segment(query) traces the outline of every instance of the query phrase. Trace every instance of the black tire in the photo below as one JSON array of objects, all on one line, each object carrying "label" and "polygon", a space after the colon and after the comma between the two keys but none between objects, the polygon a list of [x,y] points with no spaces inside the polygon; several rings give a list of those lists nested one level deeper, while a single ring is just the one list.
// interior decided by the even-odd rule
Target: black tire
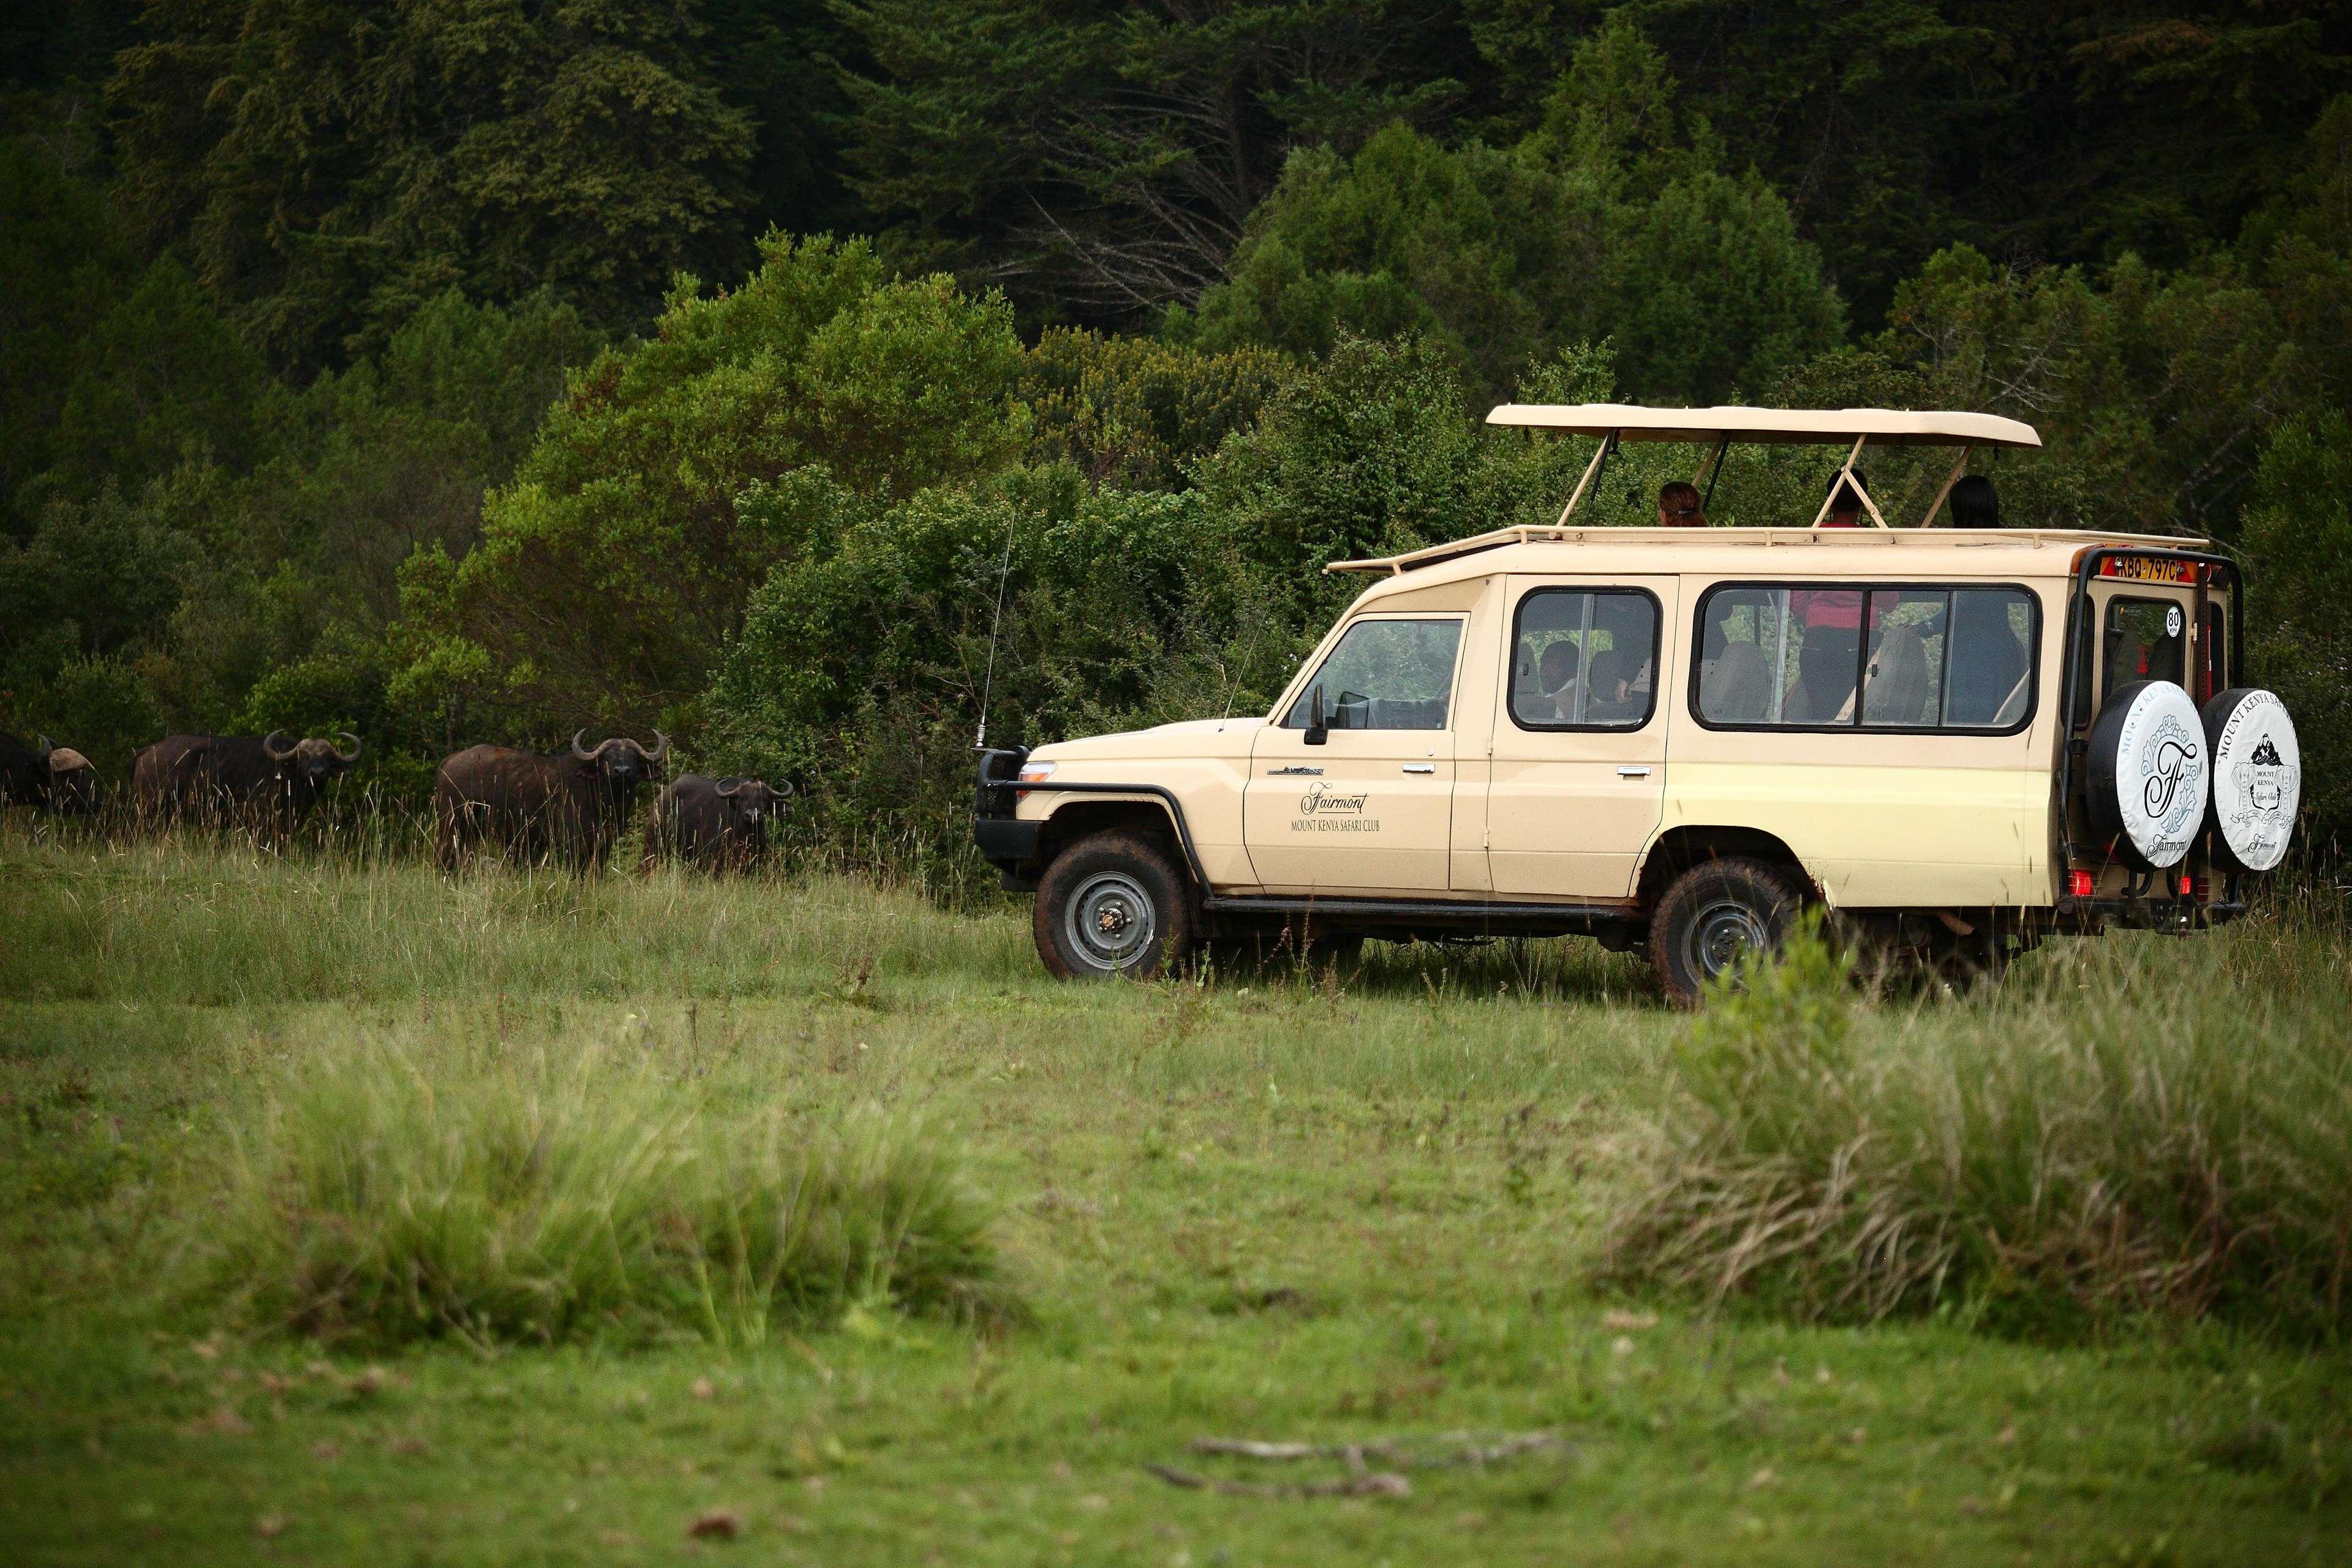
[{"label": "black tire", "polygon": [[1152,978],[1181,962],[1192,945],[1194,924],[1191,890],[1185,879],[1162,851],[1142,839],[1123,833],[1104,833],[1082,839],[1055,857],[1040,880],[1033,918],[1033,934],[1042,961],[1055,976],[1073,979]]},{"label": "black tire", "polygon": [[1734,857],[1707,860],[1679,876],[1659,900],[1651,923],[1651,959],[1668,996],[1675,1005],[1687,1008],[1699,1005],[1708,983],[1731,968],[1742,954],[1759,948],[1778,949],[1804,905],[1803,894],[1790,871],[1754,858]]}]

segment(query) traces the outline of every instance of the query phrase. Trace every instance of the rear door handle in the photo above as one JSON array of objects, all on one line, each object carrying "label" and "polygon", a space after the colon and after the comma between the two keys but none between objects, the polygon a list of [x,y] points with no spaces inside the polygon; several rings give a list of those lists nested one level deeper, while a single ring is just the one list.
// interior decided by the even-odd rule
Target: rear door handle
[{"label": "rear door handle", "polygon": [[1407,773],[1421,774],[1433,774],[1435,771],[1433,764],[1404,764],[1402,771]]},{"label": "rear door handle", "polygon": [[1616,770],[1617,775],[1622,778],[1643,778],[1651,776],[1653,770],[1650,765],[1621,765]]}]

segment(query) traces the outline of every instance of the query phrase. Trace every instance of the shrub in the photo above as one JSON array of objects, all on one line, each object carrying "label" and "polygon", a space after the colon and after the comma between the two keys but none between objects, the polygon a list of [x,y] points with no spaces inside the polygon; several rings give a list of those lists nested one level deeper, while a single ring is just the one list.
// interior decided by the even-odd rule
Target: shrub
[{"label": "shrub", "polygon": [[1608,1261],[1619,1278],[1693,1288],[1717,1299],[1751,1293],[1804,1319],[1855,1320],[1951,1308],[2000,1328],[2065,1333],[2137,1313],[2224,1317],[2300,1339],[2340,1334],[2352,1300],[2352,1069],[2340,1047],[2347,991],[2340,938],[2305,915],[2264,919],[2151,965],[2107,945],[2055,955],[2055,982],[2038,998],[2028,976],[1982,1009],[1937,1006],[1858,1017],[1842,964],[1810,933],[1742,993],[1717,996],[1678,1049],[1675,1091],[1649,1147],[1656,1161],[1633,1182],[1611,1226]]},{"label": "shrub", "polygon": [[642,1063],[619,1064],[593,1050],[566,1064],[535,1057],[489,1066],[373,1044],[292,1066],[257,1112],[235,1124],[218,1163],[199,1173],[218,1196],[197,1206],[196,1294],[227,1300],[234,1316],[326,1339],[384,1344],[449,1336],[481,1343],[542,1342],[680,1330],[748,1342],[782,1326],[825,1323],[856,1304],[885,1299],[905,1309],[976,1314],[1001,1308],[985,1216],[950,1158],[918,1128],[864,1119],[807,1127],[776,1109],[730,1111]]}]

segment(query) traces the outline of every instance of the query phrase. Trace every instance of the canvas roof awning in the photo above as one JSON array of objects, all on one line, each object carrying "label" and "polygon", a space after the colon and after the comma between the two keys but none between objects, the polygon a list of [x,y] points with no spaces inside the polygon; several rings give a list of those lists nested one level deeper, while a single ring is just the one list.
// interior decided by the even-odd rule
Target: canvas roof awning
[{"label": "canvas roof awning", "polygon": [[1724,406],[1702,408],[1660,408],[1612,404],[1562,405],[1506,404],[1493,408],[1486,420],[1492,426],[1543,429],[1597,437],[1615,435],[1621,442],[1737,443],[1904,446],[2040,447],[2042,439],[2031,425],[2000,416],[1969,412],[1874,409],[1803,410]]}]

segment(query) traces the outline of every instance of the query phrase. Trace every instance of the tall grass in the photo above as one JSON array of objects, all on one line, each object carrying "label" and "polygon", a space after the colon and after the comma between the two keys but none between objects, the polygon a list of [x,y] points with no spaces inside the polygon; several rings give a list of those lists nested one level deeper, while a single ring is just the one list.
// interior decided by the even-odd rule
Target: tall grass
[{"label": "tall grass", "polygon": [[189,1286],[249,1323],[376,1345],[448,1336],[486,1344],[689,1331],[730,1342],[757,1341],[781,1327],[824,1322],[864,1302],[972,1316],[1005,1308],[985,1212],[935,1134],[873,1114],[797,1119],[773,1104],[736,1107],[620,1049],[479,1057],[450,1046],[372,1040],[353,1048],[311,1050],[289,1062],[248,1111],[232,1116],[218,1157],[196,1163],[184,1215],[190,1238]]},{"label": "tall grass", "polygon": [[1867,1007],[1856,1000],[1835,955],[1811,936],[1696,1018],[1675,1053],[1675,1090],[1650,1134],[1608,1234],[1608,1259],[1619,1278],[1689,1287],[1718,1299],[1745,1293],[1806,1319],[1865,1319],[1951,1308],[2004,1328],[2067,1334],[2137,1313],[2222,1317],[2298,1339],[2335,1339],[2352,1327],[2352,1000],[2340,915],[2303,907],[2200,942],[2117,943],[2065,953],[1983,1006]]},{"label": "tall grass", "polygon": [[54,839],[0,830],[0,861],[13,896],[0,905],[0,996],[26,1001],[165,1000],[213,1005],[336,999],[377,1001],[492,992],[607,997],[652,992],[704,995],[792,992],[810,974],[871,959],[894,974],[941,970],[1003,978],[1034,968],[1025,932],[1016,922],[952,920],[911,891],[831,877],[712,879],[670,868],[647,877],[618,869],[596,876],[486,865],[452,878],[404,856],[269,853],[235,840],[185,833],[129,839]]}]

